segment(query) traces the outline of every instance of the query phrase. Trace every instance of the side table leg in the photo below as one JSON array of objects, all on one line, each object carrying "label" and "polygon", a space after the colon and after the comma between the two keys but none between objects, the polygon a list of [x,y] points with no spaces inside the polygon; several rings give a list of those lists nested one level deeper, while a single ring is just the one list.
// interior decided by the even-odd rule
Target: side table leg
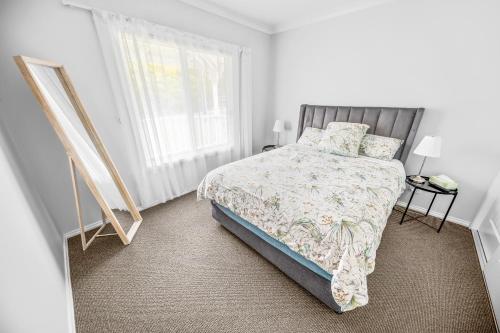
[{"label": "side table leg", "polygon": [[400,222],[400,226],[403,222],[405,217],[411,203],[415,193],[416,192],[416,188],[414,188],[411,195],[410,199],[404,212]]},{"label": "side table leg", "polygon": [[435,193],[431,202],[425,215],[426,216],[428,216],[429,213],[436,197],[437,195],[437,193]]},{"label": "side table leg", "polygon": [[451,209],[453,205],[457,195],[455,194],[451,202],[445,215],[442,220],[438,230],[437,229],[438,234],[441,230]]}]

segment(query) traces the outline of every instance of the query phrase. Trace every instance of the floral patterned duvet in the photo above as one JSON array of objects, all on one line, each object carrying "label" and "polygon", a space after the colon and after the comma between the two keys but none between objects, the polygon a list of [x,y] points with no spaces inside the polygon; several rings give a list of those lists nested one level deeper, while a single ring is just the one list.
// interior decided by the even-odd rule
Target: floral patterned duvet
[{"label": "floral patterned duvet", "polygon": [[307,259],[311,260],[333,276],[331,286],[332,296],[344,312],[368,303],[367,282],[366,276],[374,270],[375,258],[385,225],[393,207],[404,188],[405,171],[400,160],[385,161],[364,157],[346,157],[325,153],[300,144],[291,144],[275,150],[250,157],[218,168],[208,173],[198,188],[198,199],[211,199],[258,227]]}]

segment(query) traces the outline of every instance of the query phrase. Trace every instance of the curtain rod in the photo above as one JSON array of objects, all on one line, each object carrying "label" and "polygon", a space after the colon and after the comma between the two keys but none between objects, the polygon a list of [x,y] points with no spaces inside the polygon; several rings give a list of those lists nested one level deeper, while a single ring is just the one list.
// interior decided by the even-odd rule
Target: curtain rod
[{"label": "curtain rod", "polygon": [[65,6],[81,9],[91,11],[94,9],[98,9],[87,5],[79,3],[74,1],[68,0],[62,0],[62,4]]}]

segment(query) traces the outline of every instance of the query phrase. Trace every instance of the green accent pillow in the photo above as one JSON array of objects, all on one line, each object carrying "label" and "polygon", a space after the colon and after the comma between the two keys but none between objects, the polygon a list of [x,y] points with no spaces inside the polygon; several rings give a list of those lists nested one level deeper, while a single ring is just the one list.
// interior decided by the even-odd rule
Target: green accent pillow
[{"label": "green accent pillow", "polygon": [[330,122],[328,125],[319,144],[319,149],[325,152],[331,153],[343,156],[353,157],[357,157],[359,149],[362,139],[369,127],[369,125],[357,123],[341,122]]},{"label": "green accent pillow", "polygon": [[324,130],[318,128],[306,127],[304,130],[297,143],[308,146],[314,147],[318,147],[319,144],[323,135]]},{"label": "green accent pillow", "polygon": [[369,134],[366,134],[363,138],[360,145],[359,154],[360,155],[371,157],[384,160],[392,160],[404,141],[396,138],[394,138],[381,136]]}]

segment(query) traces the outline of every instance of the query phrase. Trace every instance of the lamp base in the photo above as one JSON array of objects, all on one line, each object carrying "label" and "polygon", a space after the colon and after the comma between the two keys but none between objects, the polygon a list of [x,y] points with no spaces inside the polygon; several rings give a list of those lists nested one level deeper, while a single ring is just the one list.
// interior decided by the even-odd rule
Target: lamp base
[{"label": "lamp base", "polygon": [[421,184],[426,182],[426,180],[422,177],[420,175],[416,175],[409,178],[412,180],[410,181]]}]

